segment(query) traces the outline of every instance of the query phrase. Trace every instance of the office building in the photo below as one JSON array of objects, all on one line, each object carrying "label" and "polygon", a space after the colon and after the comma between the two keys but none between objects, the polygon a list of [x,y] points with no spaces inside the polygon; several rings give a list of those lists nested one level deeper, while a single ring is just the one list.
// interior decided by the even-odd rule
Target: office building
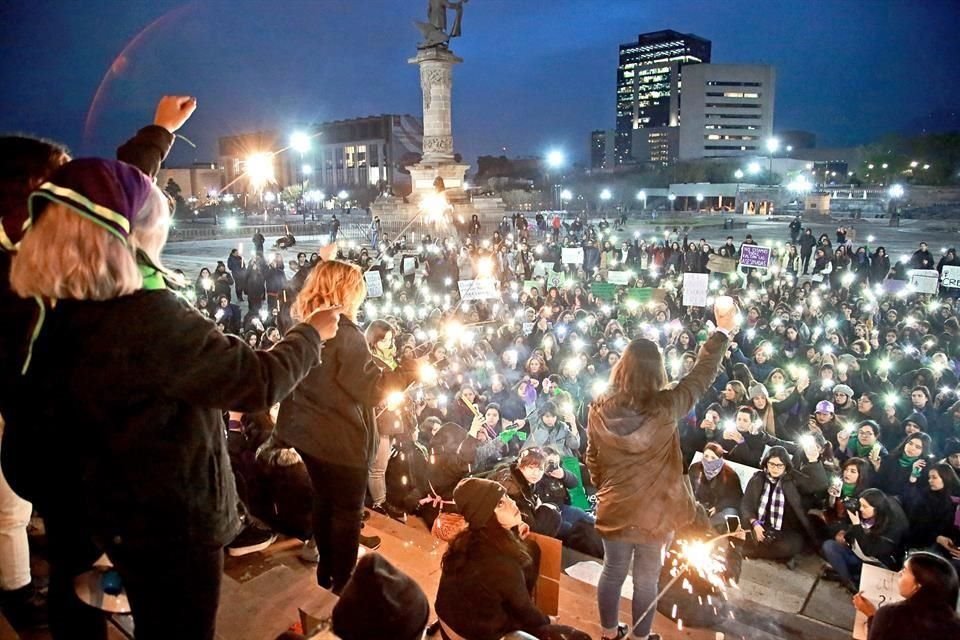
[{"label": "office building", "polygon": [[[410,175],[399,171],[404,166],[418,161],[422,152],[423,127],[420,119],[414,116],[389,114],[317,124],[306,131],[311,135],[311,148],[302,155],[290,148],[274,156],[275,187],[280,189],[306,180],[310,189],[317,189],[332,193],[353,188],[378,185],[382,182],[395,191],[406,193],[410,191]],[[219,138],[221,164],[224,168],[226,184],[231,184],[243,174],[246,158],[255,153],[275,151],[289,146],[289,131],[284,136],[274,130]],[[246,186],[240,178],[232,191],[244,191]]]},{"label": "office building", "polygon": [[590,168],[596,170],[613,168],[615,163],[614,156],[616,131],[612,130],[595,130],[591,132],[590,151]]},{"label": "office building", "polygon": [[763,156],[769,154],[764,142],[773,135],[775,96],[775,70],[770,65],[702,64],[685,67],[683,82],[683,107],[679,130],[679,159],[684,160],[754,156]]},{"label": "office building", "polygon": [[[616,164],[635,162],[666,162],[674,155],[671,141],[675,135],[670,132],[656,131],[659,135],[651,137],[647,129],[659,130],[678,126],[680,121],[681,99],[681,75],[684,68],[710,62],[711,42],[693,34],[682,34],[670,29],[638,35],[637,41],[620,45],[617,78],[615,160]],[[635,134],[641,144],[634,145]],[[651,150],[655,156],[646,155]]]}]

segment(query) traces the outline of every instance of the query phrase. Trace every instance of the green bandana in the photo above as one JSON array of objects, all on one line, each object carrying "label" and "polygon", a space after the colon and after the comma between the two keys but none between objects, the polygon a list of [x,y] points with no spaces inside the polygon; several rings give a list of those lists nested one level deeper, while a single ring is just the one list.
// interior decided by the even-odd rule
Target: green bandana
[{"label": "green bandana", "polygon": [[856,487],[856,483],[852,483],[842,482],[841,497],[846,498],[853,497],[855,493]]}]

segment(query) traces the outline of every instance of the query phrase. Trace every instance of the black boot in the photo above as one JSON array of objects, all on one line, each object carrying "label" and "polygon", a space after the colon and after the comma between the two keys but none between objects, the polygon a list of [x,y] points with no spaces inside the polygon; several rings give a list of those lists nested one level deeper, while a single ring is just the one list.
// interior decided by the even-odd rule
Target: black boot
[{"label": "black boot", "polygon": [[47,603],[46,595],[38,589],[32,583],[15,590],[3,591],[0,599],[4,613],[14,627],[19,630],[44,628],[48,626]]}]

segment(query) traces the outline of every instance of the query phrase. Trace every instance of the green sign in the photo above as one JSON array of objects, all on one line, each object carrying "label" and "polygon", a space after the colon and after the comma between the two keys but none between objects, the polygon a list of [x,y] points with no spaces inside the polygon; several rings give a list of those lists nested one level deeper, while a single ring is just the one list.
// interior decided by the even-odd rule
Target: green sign
[{"label": "green sign", "polygon": [[591,285],[591,291],[596,298],[604,300],[611,301],[615,299],[616,294],[618,287],[618,285],[602,282],[593,282]]}]

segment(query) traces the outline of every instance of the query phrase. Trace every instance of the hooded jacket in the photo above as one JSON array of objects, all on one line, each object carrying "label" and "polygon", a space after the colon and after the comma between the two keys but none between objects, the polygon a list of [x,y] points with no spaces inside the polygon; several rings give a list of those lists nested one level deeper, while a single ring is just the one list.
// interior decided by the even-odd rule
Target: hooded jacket
[{"label": "hooded jacket", "polygon": [[660,543],[674,531],[692,521],[695,515],[695,500],[684,469],[677,421],[691,409],[713,381],[729,340],[724,334],[716,332],[703,346],[693,369],[672,389],[658,392],[640,409],[620,406],[609,400],[591,406],[588,418],[588,442],[586,462],[598,495],[596,530],[605,538],[634,543]]}]

